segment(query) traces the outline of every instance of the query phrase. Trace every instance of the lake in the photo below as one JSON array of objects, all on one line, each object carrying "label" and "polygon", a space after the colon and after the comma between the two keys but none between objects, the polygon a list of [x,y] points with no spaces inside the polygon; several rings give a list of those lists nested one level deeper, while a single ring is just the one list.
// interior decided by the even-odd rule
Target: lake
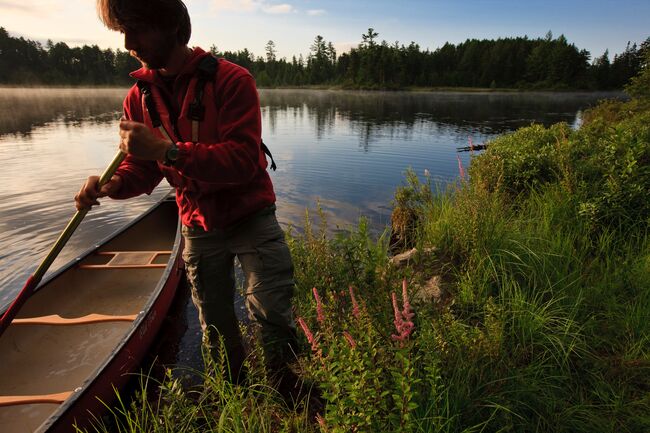
[{"label": "lake", "polygon": [[[457,155],[466,167],[471,157],[469,153],[457,153],[456,148],[467,146],[470,139],[477,144],[531,123],[551,124],[562,121],[575,127],[580,124],[581,112],[601,99],[622,95],[602,93],[553,93],[368,92],[260,89],[263,123],[263,137],[273,154],[279,169],[271,174],[278,199],[278,218],[284,226],[302,224],[306,210],[320,204],[333,228],[353,226],[361,215],[368,217],[374,230],[381,231],[389,223],[393,193],[403,181],[405,172],[409,167],[421,176],[427,169],[434,181],[443,184],[454,181],[458,174]],[[75,211],[73,199],[87,176],[101,173],[116,153],[121,101],[128,89],[38,89],[0,88],[0,194],[0,308],[12,300],[49,250]],[[91,211],[52,267],[56,269],[137,216],[165,194],[170,186],[162,184],[152,195],[125,201],[105,200]]]}]

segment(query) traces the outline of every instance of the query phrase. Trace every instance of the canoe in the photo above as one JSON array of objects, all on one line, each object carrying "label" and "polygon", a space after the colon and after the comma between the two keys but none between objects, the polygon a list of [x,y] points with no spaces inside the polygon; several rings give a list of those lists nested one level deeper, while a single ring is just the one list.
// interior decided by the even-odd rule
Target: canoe
[{"label": "canoe", "polygon": [[0,433],[44,432],[53,433],[74,431],[74,426],[87,427],[95,416],[100,416],[115,399],[115,390],[122,389],[137,370],[148,351],[167,313],[183,275],[182,248],[178,210],[173,197],[167,196],[129,225],[78,257],[44,280],[0,338]]}]

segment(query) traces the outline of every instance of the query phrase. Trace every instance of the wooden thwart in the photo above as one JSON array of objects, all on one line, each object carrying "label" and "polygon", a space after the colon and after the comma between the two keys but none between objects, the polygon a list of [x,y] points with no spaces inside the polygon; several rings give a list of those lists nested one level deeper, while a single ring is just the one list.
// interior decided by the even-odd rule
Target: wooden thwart
[{"label": "wooden thwart", "polygon": [[94,265],[80,265],[80,269],[135,269],[158,268],[164,268],[168,265],[165,263],[152,263],[161,255],[171,255],[171,251],[119,251],[113,252],[110,251],[106,252],[98,252],[97,255],[104,256],[113,256],[106,264]]},{"label": "wooden thwart", "polygon": [[133,322],[136,319],[137,315],[106,315],[93,313],[88,315],[74,318],[64,318],[58,315],[52,315],[28,318],[17,318],[13,320],[12,324],[19,325],[78,325],[104,322],[127,321]]},{"label": "wooden thwart", "polygon": [[17,405],[38,404],[61,404],[72,394],[72,390],[67,392],[64,392],[52,394],[17,396],[0,396],[0,407]]}]

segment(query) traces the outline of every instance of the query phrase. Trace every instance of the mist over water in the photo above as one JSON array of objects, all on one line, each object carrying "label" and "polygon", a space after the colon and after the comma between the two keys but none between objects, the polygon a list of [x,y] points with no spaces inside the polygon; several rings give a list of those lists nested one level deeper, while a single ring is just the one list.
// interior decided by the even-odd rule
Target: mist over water
[{"label": "mist over water", "polygon": [[[402,183],[405,170],[410,167],[421,176],[426,168],[434,181],[444,184],[454,180],[458,173],[456,147],[467,146],[470,137],[476,145],[500,134],[534,122],[549,125],[561,120],[575,126],[583,109],[612,94],[496,93],[431,93],[318,91],[308,90],[260,90],[264,138],[278,165],[278,170],[271,173],[278,199],[278,217],[283,225],[302,225],[306,207],[313,209],[318,201],[325,211],[332,226],[349,227],[362,215],[368,216],[375,230],[381,231],[389,221],[393,192]],[[0,180],[3,187],[0,191],[0,307],[10,302],[47,253],[75,211],[73,198],[88,175],[99,175],[117,152],[118,128],[122,100],[128,89],[39,89],[1,88],[0,93]],[[164,181],[152,195],[124,201],[103,200],[101,205],[90,212],[52,267],[56,269],[133,219],[163,196],[170,188]],[[468,153],[460,153],[461,161],[467,166],[471,157]]]}]

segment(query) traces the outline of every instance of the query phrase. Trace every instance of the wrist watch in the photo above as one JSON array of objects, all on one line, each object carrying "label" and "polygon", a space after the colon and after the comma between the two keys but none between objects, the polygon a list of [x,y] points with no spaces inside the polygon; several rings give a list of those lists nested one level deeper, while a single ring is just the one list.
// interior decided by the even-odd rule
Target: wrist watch
[{"label": "wrist watch", "polygon": [[179,149],[175,142],[174,144],[172,141],[171,145],[166,151],[163,163],[166,166],[171,166],[177,161],[179,154]]}]

